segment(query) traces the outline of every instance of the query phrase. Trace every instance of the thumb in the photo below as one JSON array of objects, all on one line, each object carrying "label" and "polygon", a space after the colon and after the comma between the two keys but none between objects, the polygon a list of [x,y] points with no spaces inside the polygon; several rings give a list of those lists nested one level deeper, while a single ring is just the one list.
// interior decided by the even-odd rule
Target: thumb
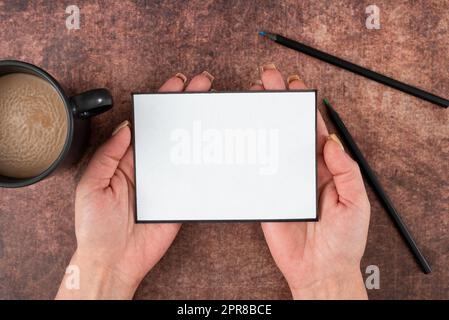
[{"label": "thumb", "polygon": [[345,205],[353,205],[359,207],[365,207],[368,202],[369,204],[362,176],[358,164],[345,152],[341,143],[337,136],[335,134],[331,134],[325,144],[323,152],[325,162],[331,174],[332,174],[338,197],[339,202]]},{"label": "thumb", "polygon": [[121,160],[124,156],[130,145],[131,141],[131,131],[129,127],[130,125],[129,121],[124,121],[115,129],[112,137],[101,146],[94,154],[88,165],[80,183],[91,183],[99,188],[105,188],[109,186],[110,180],[113,176]]}]

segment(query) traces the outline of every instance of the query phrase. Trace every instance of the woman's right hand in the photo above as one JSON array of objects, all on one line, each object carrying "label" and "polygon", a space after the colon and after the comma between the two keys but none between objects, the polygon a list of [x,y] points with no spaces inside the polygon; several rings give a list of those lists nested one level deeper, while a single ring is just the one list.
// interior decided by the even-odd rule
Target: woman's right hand
[{"label": "woman's right hand", "polygon": [[[340,141],[335,134],[329,134],[322,117],[318,111],[317,120],[317,150],[319,209],[319,222],[262,223],[263,231],[274,260],[284,275],[291,289],[293,297],[297,299],[365,299],[367,296],[360,270],[360,261],[365,250],[370,216],[370,205],[358,165],[344,150]],[[274,65],[270,64],[261,68],[261,79],[252,85],[251,90],[287,90],[284,79]],[[306,89],[304,82],[295,74],[287,79],[288,89]]]}]

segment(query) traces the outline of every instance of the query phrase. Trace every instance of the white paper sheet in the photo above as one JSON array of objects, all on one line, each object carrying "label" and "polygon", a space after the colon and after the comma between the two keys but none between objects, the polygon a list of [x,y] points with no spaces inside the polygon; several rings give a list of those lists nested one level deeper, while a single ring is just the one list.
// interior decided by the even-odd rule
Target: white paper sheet
[{"label": "white paper sheet", "polygon": [[316,91],[287,91],[282,92],[200,93],[162,93],[133,95],[134,111],[134,140],[136,184],[137,222],[182,221],[280,220],[317,220],[316,179]]}]

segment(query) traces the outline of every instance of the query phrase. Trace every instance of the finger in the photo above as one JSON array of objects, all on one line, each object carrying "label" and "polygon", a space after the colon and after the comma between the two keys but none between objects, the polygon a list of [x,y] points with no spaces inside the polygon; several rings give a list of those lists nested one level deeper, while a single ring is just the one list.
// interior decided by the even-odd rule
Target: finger
[{"label": "finger", "polygon": [[318,186],[318,192],[320,195],[326,185],[333,180],[333,176],[332,175],[329,171],[325,162],[322,154],[317,156],[317,161],[316,159],[317,164],[317,168],[318,182],[317,180]]},{"label": "finger", "polygon": [[185,85],[187,81],[187,77],[183,74],[181,73],[177,73],[177,74],[169,79],[159,88],[159,92],[178,92],[183,90]]},{"label": "finger", "polygon": [[[318,153],[321,154],[325,143],[329,134],[325,123],[318,109],[317,112],[317,135]],[[296,90],[307,89],[306,85],[302,79],[297,75],[292,75],[287,78],[288,89],[292,90]]]},{"label": "finger", "polygon": [[256,80],[250,83],[249,91],[250,90],[251,91],[263,91],[264,89],[263,84],[261,80]]},{"label": "finger", "polygon": [[266,90],[285,90],[286,88],[284,81],[284,80],[281,74],[276,68],[274,64],[269,64],[262,66],[260,69],[260,74],[263,85]]},{"label": "finger", "polygon": [[319,204],[320,215],[324,217],[325,215],[326,217],[326,212],[332,212],[332,208],[334,208],[338,206],[339,200],[339,196],[335,186],[335,184],[332,180],[329,184],[329,182],[324,185],[323,185],[322,189],[320,193]]},{"label": "finger", "polygon": [[295,90],[306,89],[306,86],[303,80],[297,75],[292,75],[287,78],[287,80],[288,88],[291,90]]},{"label": "finger", "polygon": [[[329,134],[325,123],[318,109],[317,112],[317,135],[318,153],[321,154],[325,143]],[[296,90],[307,89],[306,85],[303,80],[298,76],[300,75],[292,75],[287,78],[288,89],[292,90]]]},{"label": "finger", "polygon": [[190,82],[186,88],[186,91],[195,92],[209,91],[211,87],[214,80],[214,78],[211,74],[206,71],[204,71],[204,72],[194,77]]},{"label": "finger", "polygon": [[333,178],[336,190],[338,194],[338,201],[347,207],[352,205],[364,209],[369,204],[361,173],[357,163],[344,151],[340,141],[336,135],[331,134],[324,147],[324,156],[325,162]]},{"label": "finger", "polygon": [[322,154],[324,147],[325,144],[329,135],[329,133],[327,127],[319,110],[317,108],[317,140],[318,154]]},{"label": "finger", "polygon": [[92,183],[93,186],[100,188],[105,188],[109,186],[110,180],[113,176],[121,160],[130,146],[131,140],[131,131],[129,127],[129,121],[125,121],[117,127],[117,128],[114,132],[112,137],[97,150],[90,161],[82,178],[80,184]]},{"label": "finger", "polygon": [[132,145],[128,147],[128,149],[123,157],[120,162],[118,167],[125,175],[130,182],[134,185],[134,169],[133,171],[134,166],[133,157],[134,157]]}]

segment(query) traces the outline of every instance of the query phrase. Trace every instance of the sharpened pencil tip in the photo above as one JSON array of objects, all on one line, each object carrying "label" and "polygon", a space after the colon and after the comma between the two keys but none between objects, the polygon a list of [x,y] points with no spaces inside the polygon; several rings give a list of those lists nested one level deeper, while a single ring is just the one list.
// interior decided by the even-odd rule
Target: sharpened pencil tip
[{"label": "sharpened pencil tip", "polygon": [[331,113],[337,113],[332,106],[329,101],[325,98],[322,99],[324,100],[322,100],[325,106],[327,111]]},{"label": "sharpened pencil tip", "polygon": [[267,38],[271,40],[276,41],[277,39],[277,35],[264,31],[259,31],[258,33],[259,35]]}]

